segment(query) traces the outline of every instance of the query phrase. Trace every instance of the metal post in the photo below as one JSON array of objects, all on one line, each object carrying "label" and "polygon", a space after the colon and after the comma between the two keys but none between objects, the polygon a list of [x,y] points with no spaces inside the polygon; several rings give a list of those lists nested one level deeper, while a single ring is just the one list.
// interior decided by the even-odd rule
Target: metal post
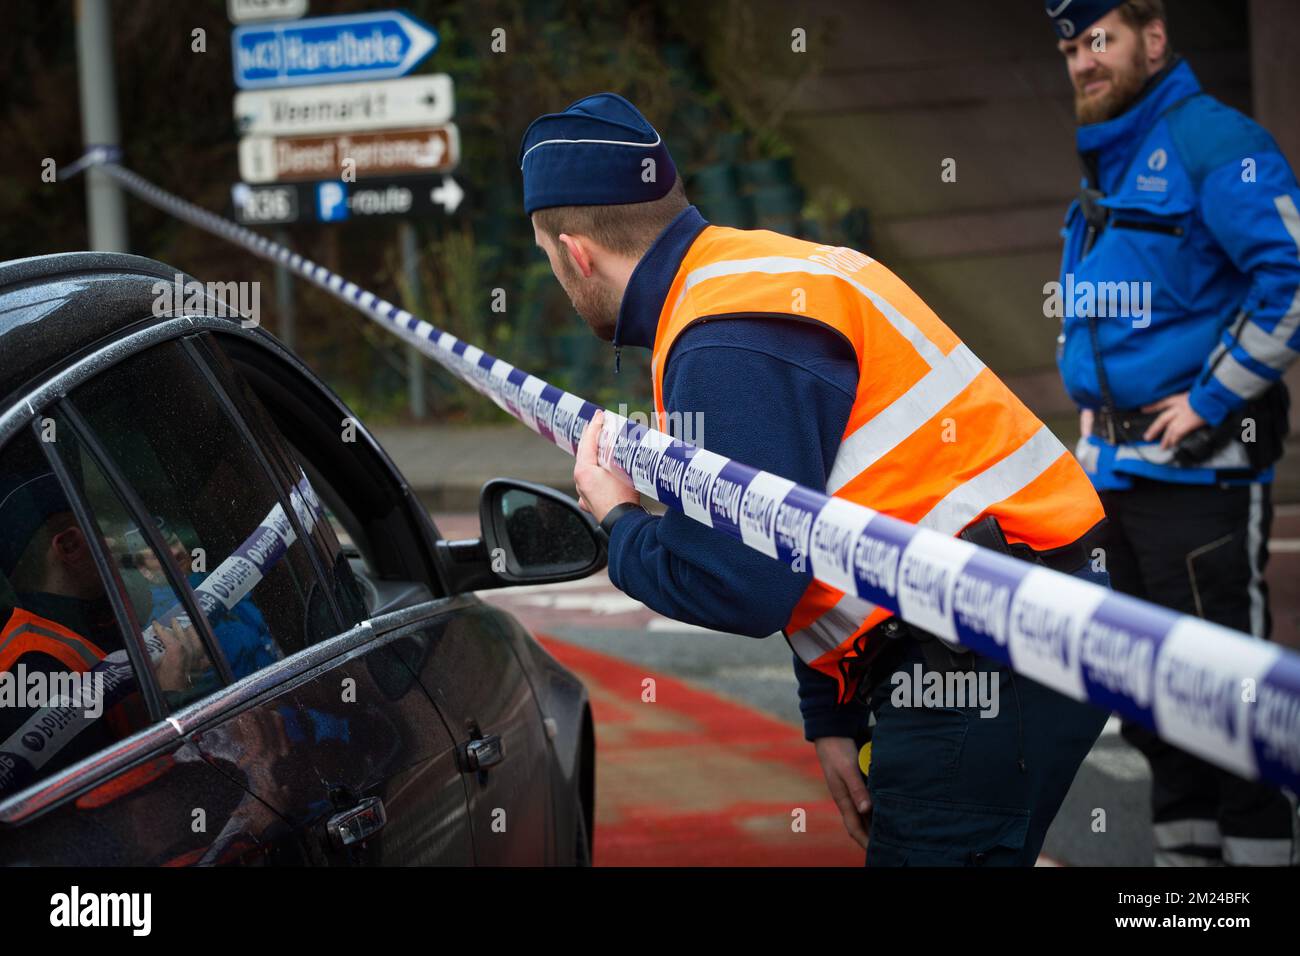
[{"label": "metal post", "polygon": [[[278,329],[280,341],[291,351],[295,351],[295,303],[293,275],[285,265],[277,260],[275,267],[275,278],[276,298],[279,318]],[[275,232],[274,239],[280,246],[289,247],[289,237],[286,230],[280,229]]]},{"label": "metal post", "polygon": [[[87,147],[99,145],[119,146],[119,135],[112,49],[111,16],[108,0],[77,0],[77,50],[83,141]],[[118,185],[101,170],[91,167],[86,172],[88,235],[90,247],[95,250],[129,252],[124,199]]]},{"label": "metal post", "polygon": [[[411,299],[408,310],[418,316],[422,311],[419,306],[420,296],[419,261],[415,228],[408,220],[402,220],[399,225],[399,233],[403,271]],[[407,357],[408,394],[412,418],[419,420],[426,416],[424,357],[416,348],[407,346]]]}]

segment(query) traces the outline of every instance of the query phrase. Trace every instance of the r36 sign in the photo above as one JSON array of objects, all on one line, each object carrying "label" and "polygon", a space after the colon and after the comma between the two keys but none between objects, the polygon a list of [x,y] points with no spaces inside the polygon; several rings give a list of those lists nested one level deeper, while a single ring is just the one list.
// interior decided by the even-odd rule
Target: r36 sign
[{"label": "r36 sign", "polygon": [[288,186],[254,187],[238,184],[231,189],[237,221],[246,224],[291,223],[298,221],[299,215],[297,189]]}]

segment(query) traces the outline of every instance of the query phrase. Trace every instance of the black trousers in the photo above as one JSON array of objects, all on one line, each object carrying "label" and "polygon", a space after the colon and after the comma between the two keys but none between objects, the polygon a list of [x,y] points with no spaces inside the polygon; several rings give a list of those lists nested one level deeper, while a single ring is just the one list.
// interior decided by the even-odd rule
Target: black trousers
[{"label": "black trousers", "polygon": [[[1113,589],[1267,639],[1272,631],[1264,576],[1272,511],[1269,485],[1189,485],[1138,479],[1131,490],[1104,492],[1101,497],[1109,522],[1104,548]],[[1153,772],[1152,805],[1156,865],[1294,865],[1296,861],[1295,811],[1288,797],[1276,787],[1240,778],[1164,742],[1142,726],[1125,721],[1121,735],[1146,755]]]}]

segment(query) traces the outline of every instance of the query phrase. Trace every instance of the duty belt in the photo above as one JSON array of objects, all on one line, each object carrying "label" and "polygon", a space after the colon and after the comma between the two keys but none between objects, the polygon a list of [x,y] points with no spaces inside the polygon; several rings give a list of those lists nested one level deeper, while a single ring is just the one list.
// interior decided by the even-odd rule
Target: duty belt
[{"label": "duty belt", "polygon": [[1158,417],[1158,413],[1148,413],[1138,409],[1117,409],[1113,410],[1102,408],[1095,412],[1093,431],[1103,437],[1108,444],[1115,445],[1141,441],[1145,432]]}]

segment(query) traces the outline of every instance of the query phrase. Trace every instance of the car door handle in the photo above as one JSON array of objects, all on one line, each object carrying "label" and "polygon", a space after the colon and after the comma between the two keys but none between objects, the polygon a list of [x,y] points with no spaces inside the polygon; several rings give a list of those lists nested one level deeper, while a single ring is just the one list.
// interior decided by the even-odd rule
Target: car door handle
[{"label": "car door handle", "polygon": [[387,821],[386,813],[382,800],[378,797],[370,797],[362,800],[354,807],[340,812],[331,817],[327,824],[327,830],[332,841],[337,847],[342,848],[356,844],[377,832],[384,827]]},{"label": "car door handle", "polygon": [[466,745],[465,750],[467,770],[472,772],[483,770],[501,763],[504,759],[504,748],[500,735],[490,734],[471,740]]}]

